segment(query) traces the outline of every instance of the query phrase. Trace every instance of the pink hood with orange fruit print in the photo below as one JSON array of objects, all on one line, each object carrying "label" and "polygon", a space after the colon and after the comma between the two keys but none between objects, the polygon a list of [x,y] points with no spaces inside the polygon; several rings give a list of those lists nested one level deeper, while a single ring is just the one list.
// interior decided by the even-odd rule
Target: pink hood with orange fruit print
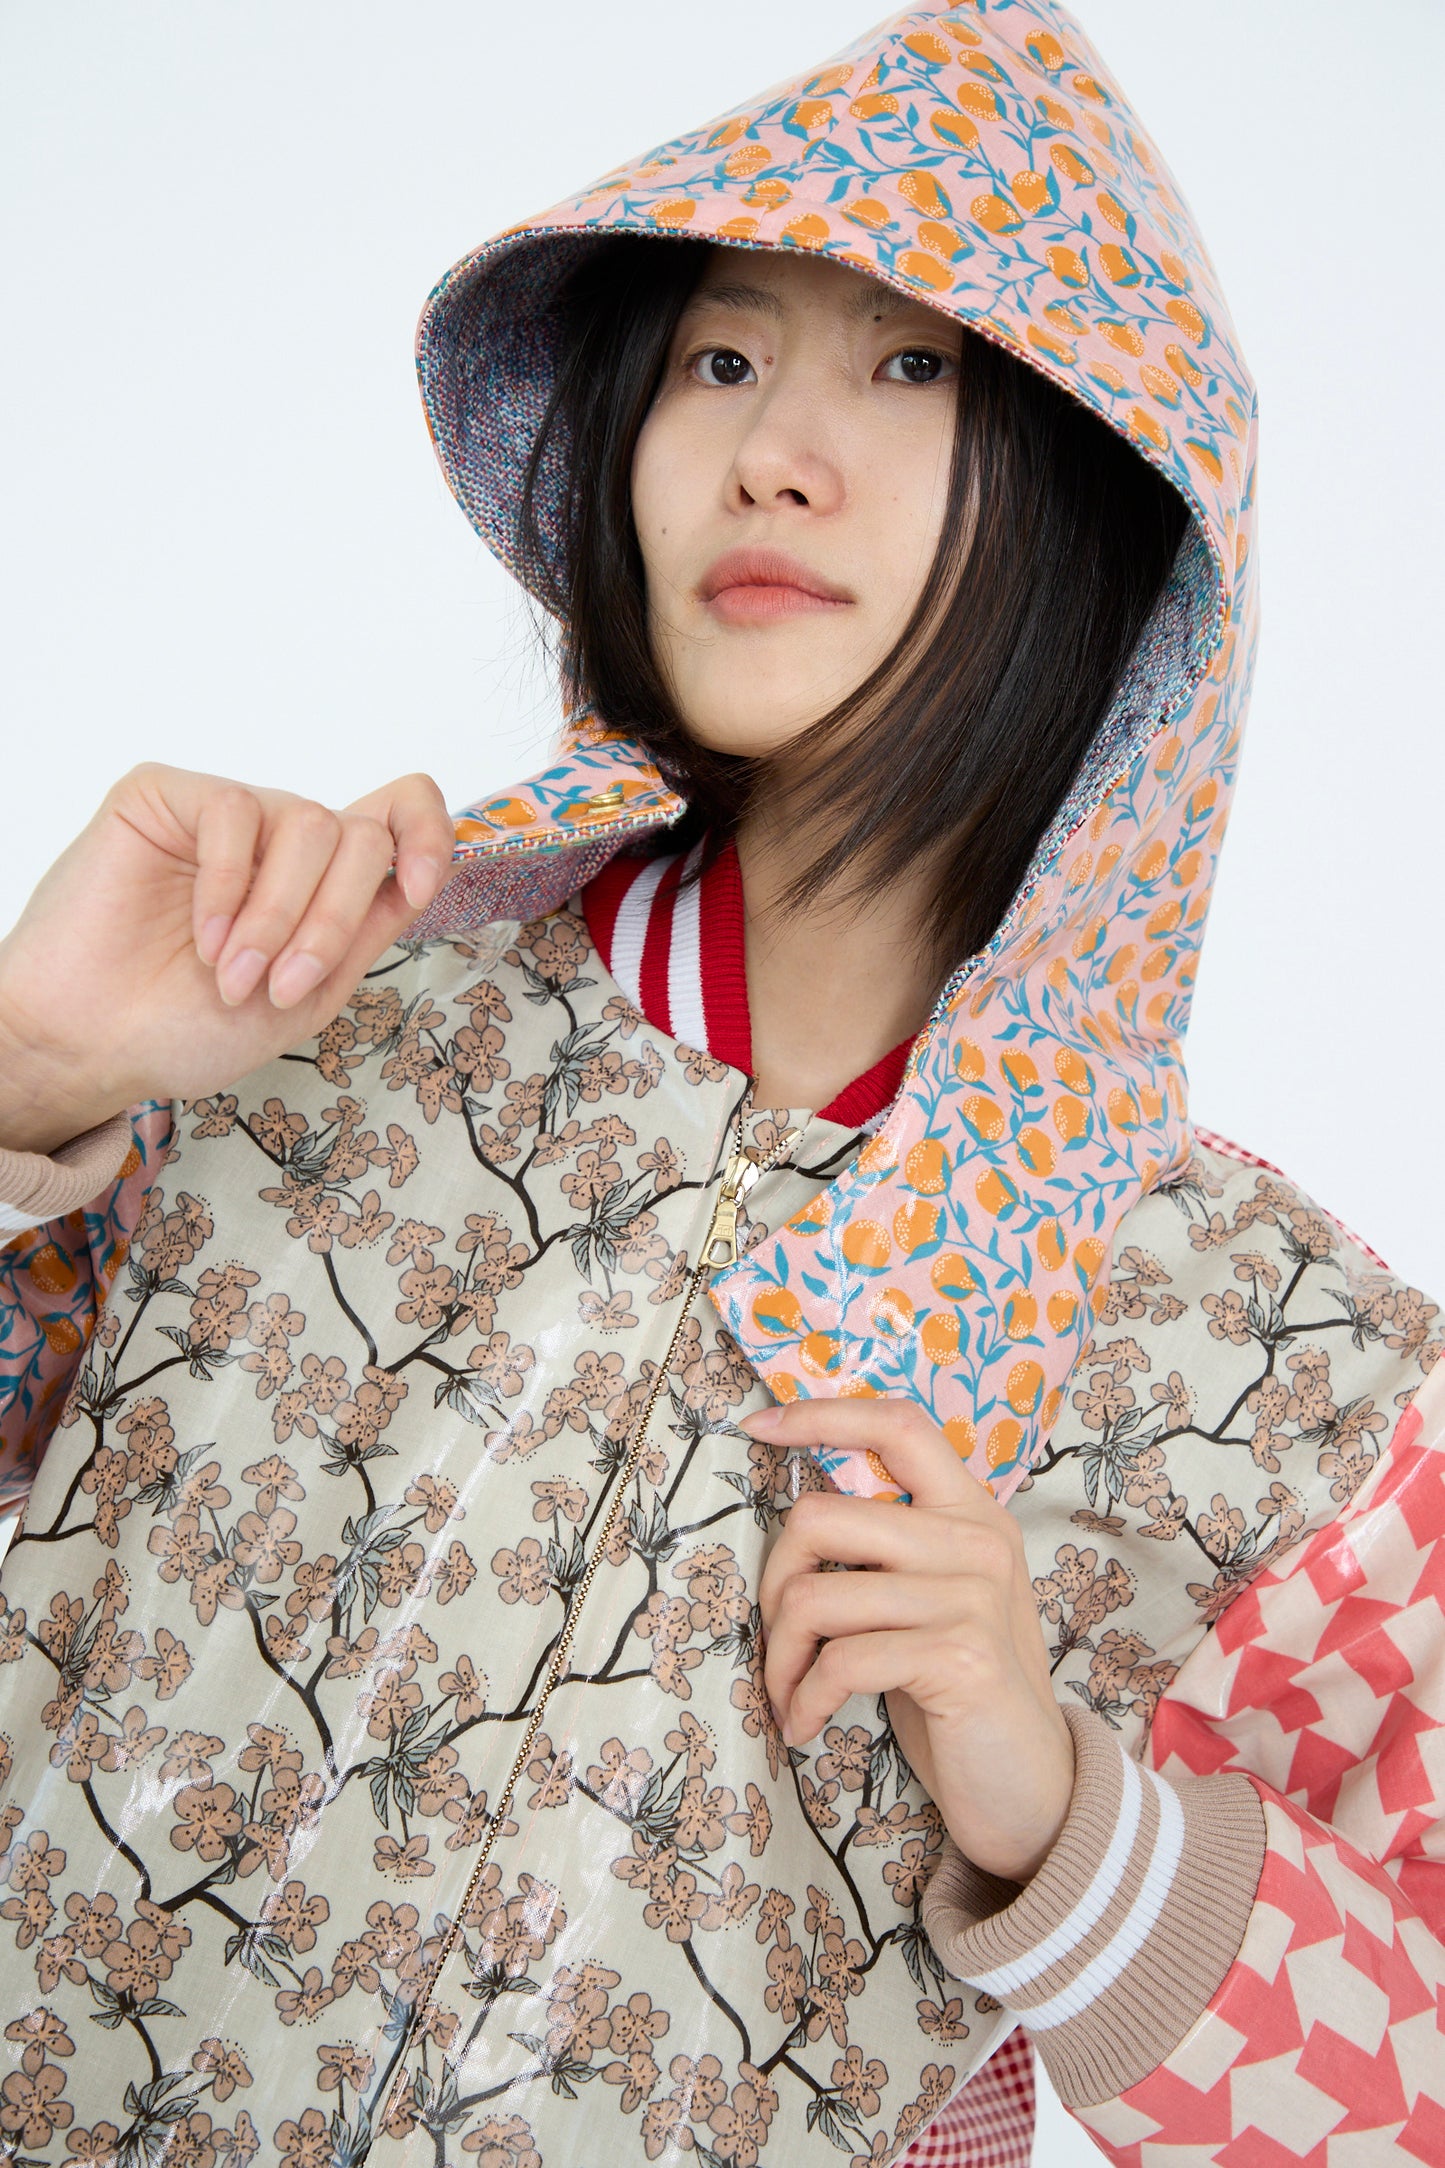
[{"label": "pink hood with orange fruit print", "polygon": [[[1165,163],[1075,21],[1045,0],[912,9],[871,31],[822,69],[652,151],[461,260],[430,295],[418,328],[418,365],[429,426],[450,487],[491,549],[512,568],[519,479],[550,387],[560,278],[599,235],[627,231],[828,254],[950,314],[1080,398],[1176,485],[1193,511],[1169,581],[1085,762],[991,942],[954,972],[916,1046],[889,1116],[850,1172],[712,1283],[717,1308],[776,1397],[903,1393],[921,1400],[1000,1500],[1009,1497],[1054,1425],[1122,1215],[1189,1158],[1191,1139],[1183,1049],[1196,962],[1232,792],[1258,633],[1252,526],[1257,402],[1212,265]],[[457,869],[414,932],[554,908],[637,835],[676,819],[682,804],[636,745],[585,715],[572,719],[557,766],[458,816]],[[824,1452],[824,1464],[845,1489],[886,1489],[880,1468]]]}]

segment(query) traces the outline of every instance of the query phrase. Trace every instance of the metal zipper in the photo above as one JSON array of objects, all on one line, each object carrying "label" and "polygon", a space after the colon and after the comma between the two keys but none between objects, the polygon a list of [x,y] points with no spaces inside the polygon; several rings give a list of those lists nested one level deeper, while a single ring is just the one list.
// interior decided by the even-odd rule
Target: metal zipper
[{"label": "metal zipper", "polygon": [[753,1101],[751,1079],[736,1114],[736,1144],[724,1167],[712,1215],[661,1365],[656,1371],[616,1477],[613,1498],[567,1614],[510,1771],[492,1809],[488,1829],[474,1867],[403,2036],[394,2077],[377,2120],[384,2122],[406,2077],[408,2054],[429,2018],[445,1965],[460,1939],[473,1896],[485,1872],[556,1686],[565,1674],[585,1603],[625,1504],[627,1489],[644,1449],[652,1413],[667,1378],[703,1280],[737,1261],[737,1221],[741,1200],[762,1174],[783,1162],[802,1132],[788,1128],[766,1156],[755,1157],[744,1147],[745,1123]]}]

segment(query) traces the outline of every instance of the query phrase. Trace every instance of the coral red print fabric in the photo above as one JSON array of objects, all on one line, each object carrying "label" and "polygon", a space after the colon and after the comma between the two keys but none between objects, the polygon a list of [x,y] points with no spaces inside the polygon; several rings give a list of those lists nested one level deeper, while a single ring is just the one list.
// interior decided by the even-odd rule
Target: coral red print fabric
[{"label": "coral red print fabric", "polygon": [[1400,1416],[1392,1446],[1343,1513],[1240,1595],[1159,1704],[1149,1753],[1163,1774],[1244,1769],[1265,1802],[1268,1850],[1239,1956],[1198,2023],[1166,2062],[1118,2101],[1081,2109],[1081,2118],[1122,2168],[1205,2159],[1244,2163],[1414,2160],[1433,2165],[1445,2158],[1445,1817],[1442,1813],[1445,1715],[1445,1369]]},{"label": "coral red print fabric", "polygon": [[[1254,392],[1211,266],[1160,155],[1070,16],[1040,0],[904,13],[809,74],[630,164],[455,266],[423,312],[418,358],[429,423],[458,499],[506,561],[524,458],[551,379],[558,279],[598,233],[625,230],[823,251],[934,303],[1063,385],[1172,478],[1194,513],[1170,581],[1073,789],[987,950],[960,963],[872,1138],[810,1109],[751,1108],[743,1140],[771,1163],[745,1200],[738,1259],[704,1290],[695,1266],[747,1087],[740,1007],[712,1016],[701,898],[695,976],[676,903],[652,952],[589,933],[578,893],[685,808],[634,743],[578,712],[548,770],[461,812],[450,884],[317,1037],[203,1100],[133,1107],[48,1160],[0,1153],[0,1481],[25,1514],[0,1578],[0,2136],[26,2162],[429,2168],[439,2159],[551,2168],[601,2149],[628,2161],[973,2161],[1023,2157],[1029,2042],[1072,2112],[1128,2168],[1441,2159],[1444,1394],[1439,1305],[1390,1272],[1286,1177],[1190,1129],[1181,1045],[1254,664]],[[783,1748],[763,1693],[754,1597],[768,1548],[802,1484],[868,1482],[854,1463],[781,1459],[738,1429],[771,1393],[911,1395],[1016,1515],[1078,1771],[1066,1830],[1026,1888],[992,1882],[956,1852],[874,1700],[851,1700],[806,1751]]]}]

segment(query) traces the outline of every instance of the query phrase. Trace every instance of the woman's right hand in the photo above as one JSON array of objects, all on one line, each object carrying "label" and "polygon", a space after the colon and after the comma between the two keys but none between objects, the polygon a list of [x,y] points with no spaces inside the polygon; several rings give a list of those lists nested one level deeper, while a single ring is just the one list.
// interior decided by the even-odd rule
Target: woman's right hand
[{"label": "woman's right hand", "polygon": [[455,832],[440,789],[429,775],[408,774],[337,811],[301,796],[147,761],[118,780],[87,825],[40,880],[15,928],[0,943],[0,1148],[45,1152],[140,1100],[194,1097],[215,1090],[317,1033],[337,1014],[369,968],[438,892],[451,865]]}]

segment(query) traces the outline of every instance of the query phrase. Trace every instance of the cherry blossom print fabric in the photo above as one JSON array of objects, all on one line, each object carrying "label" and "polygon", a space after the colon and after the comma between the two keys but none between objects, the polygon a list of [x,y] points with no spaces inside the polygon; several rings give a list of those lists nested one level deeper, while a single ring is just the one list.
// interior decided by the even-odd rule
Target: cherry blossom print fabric
[{"label": "cherry blossom print fabric", "polygon": [[[824,1474],[737,1433],[768,1392],[689,1275],[748,1080],[646,1022],[603,967],[579,912],[567,911],[399,946],[319,1037],[211,1099],[175,1104],[153,1164],[121,1172],[94,1216],[137,1225],[91,1325],[0,1581],[7,2055],[0,2108],[37,2162],[158,2152],[173,2128],[218,2163],[461,2158],[502,2145],[567,2162],[600,2126],[626,2155],[898,2158],[927,2127],[931,2152],[978,2126],[971,2088],[1021,2014],[947,1969],[967,1915],[922,1921],[930,1876],[959,1862],[873,1699],[851,1701],[807,1751],[783,1748],[762,1691],[753,1591],[791,1497]],[[1259,1578],[1334,1524],[1381,1467],[1439,1344],[1435,1306],[1373,1264],[1284,1180],[1203,1150],[1136,1206],[1048,1451],[1014,1494],[1061,1697],[1109,1755],[1143,1756],[1154,1722]],[[744,1132],[776,1165],[747,1192],[744,1255],[845,1167],[860,1138],[801,1110],[756,1110]],[[14,1275],[77,1232],[55,1221],[2,1253]],[[1413,1903],[1431,1843],[1420,1807],[1401,1829]],[[1079,2012],[1070,2052],[1118,2012],[1105,1994]],[[1228,1893],[1252,1928],[1252,1885]],[[1195,1979],[1198,2011],[1223,1987]]]},{"label": "cherry blossom print fabric", "polygon": [[[1007,2027],[998,2007],[946,1994],[917,1907],[942,1828],[869,1702],[794,1764],[762,1695],[754,1596],[771,1533],[814,1467],[748,1441],[736,1422],[768,1397],[690,1280],[748,1080],[646,1025],[599,964],[579,915],[403,947],[315,1041],[216,1098],[171,1109],[172,1127],[4,1566],[5,2015],[15,2064],[0,2086],[40,2160],[162,2142],[176,2123],[213,2156],[434,2158],[438,2138],[486,2155],[499,2127],[546,2158],[574,2159],[605,2098],[620,2142],[644,2158],[710,2147],[836,2150],[828,2134],[921,2129]],[[749,1192],[750,1227],[784,1216],[835,1174],[858,1135],[801,1112],[794,1144]],[[790,1117],[764,1109],[744,1119],[746,1141],[778,1155]]]}]

